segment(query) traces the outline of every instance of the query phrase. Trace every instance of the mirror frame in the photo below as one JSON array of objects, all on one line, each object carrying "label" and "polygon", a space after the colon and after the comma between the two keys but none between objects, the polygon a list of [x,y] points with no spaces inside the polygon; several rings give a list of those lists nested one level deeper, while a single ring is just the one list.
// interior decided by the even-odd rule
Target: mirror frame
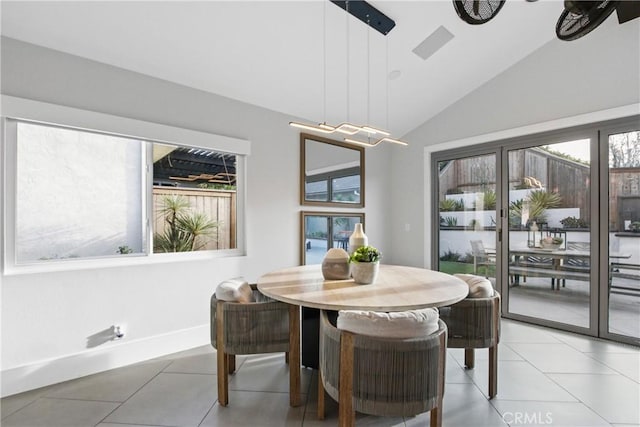
[{"label": "mirror frame", "polygon": [[[352,145],[342,142],[306,133],[300,133],[300,205],[336,207],[345,208],[365,208],[365,148]],[[360,171],[360,199],[359,203],[353,203],[326,201],[319,201],[307,200],[305,196],[306,172],[306,140],[311,140],[320,143],[328,144],[353,150],[359,153]]]},{"label": "mirror frame", "polygon": [[329,211],[331,212],[323,211],[300,211],[300,265],[305,265],[306,257],[306,232],[305,227],[306,221],[306,217],[311,216],[325,216],[330,218],[337,217],[351,217],[358,218],[360,223],[362,223],[364,228],[365,222],[365,212],[343,212]]}]

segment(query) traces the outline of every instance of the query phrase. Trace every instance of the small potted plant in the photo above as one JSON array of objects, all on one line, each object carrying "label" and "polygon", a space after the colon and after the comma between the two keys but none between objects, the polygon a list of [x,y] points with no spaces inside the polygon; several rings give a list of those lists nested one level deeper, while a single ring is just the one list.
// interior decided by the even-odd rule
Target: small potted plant
[{"label": "small potted plant", "polygon": [[379,269],[379,261],[382,255],[374,246],[361,246],[350,256],[351,272],[355,282],[361,284],[369,284],[375,282]]},{"label": "small potted plant", "polygon": [[556,237],[548,236],[540,240],[541,247],[544,249],[550,249],[557,250],[562,245],[563,241],[564,240],[560,237]]}]

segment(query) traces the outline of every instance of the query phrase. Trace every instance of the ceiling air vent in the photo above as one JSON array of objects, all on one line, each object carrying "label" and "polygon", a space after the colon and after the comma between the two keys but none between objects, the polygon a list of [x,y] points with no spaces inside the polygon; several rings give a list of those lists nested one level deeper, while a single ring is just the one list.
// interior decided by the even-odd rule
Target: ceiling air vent
[{"label": "ceiling air vent", "polygon": [[440,49],[448,42],[453,39],[454,35],[443,26],[440,26],[430,35],[425,39],[416,47],[412,51],[418,56],[424,60],[428,59],[431,56]]}]

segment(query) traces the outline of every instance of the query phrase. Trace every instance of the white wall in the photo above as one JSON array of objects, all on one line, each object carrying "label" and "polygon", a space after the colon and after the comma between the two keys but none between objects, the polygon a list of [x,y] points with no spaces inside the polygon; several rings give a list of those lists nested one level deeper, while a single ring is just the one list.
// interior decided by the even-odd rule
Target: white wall
[{"label": "white wall", "polygon": [[[217,283],[225,278],[243,275],[252,281],[268,271],[299,264],[299,212],[305,209],[299,205],[299,133],[287,125],[295,118],[190,88],[10,39],[2,38],[2,94],[243,139],[251,140],[251,153],[247,161],[247,256],[216,259],[184,259],[143,265],[60,272],[2,276],[1,325],[1,344],[2,394],[6,395],[194,346],[209,343],[209,299]],[[369,240],[384,253],[390,252],[388,204],[387,147],[366,151],[367,194],[366,221]],[[114,324],[126,324],[126,337],[122,340],[87,349],[87,340]]]},{"label": "white wall", "polygon": [[20,190],[16,196],[17,213],[16,220],[16,256],[19,261],[30,262],[44,259],[101,256],[113,256],[120,246],[126,246],[136,253],[141,252],[144,238],[142,227],[142,207],[127,200],[141,200],[142,152],[142,143],[132,140],[125,142],[120,138],[107,135],[22,123],[17,123],[17,136],[23,143],[18,148],[16,185]]},{"label": "white wall", "polygon": [[[619,25],[613,17],[587,36],[572,42],[552,41],[411,132],[402,138],[411,144],[403,149],[392,152],[392,185],[397,191],[392,192],[392,250],[394,263],[419,266],[429,266],[428,254],[430,243],[429,223],[432,215],[430,201],[425,199],[431,172],[425,166],[425,148],[439,144],[437,150],[453,148],[446,142],[527,127],[524,134],[533,132],[537,124],[634,104],[640,100],[640,19]],[[461,59],[461,66],[472,66]],[[634,106],[633,113],[639,114],[638,107]],[[523,134],[515,132],[512,136]],[[463,145],[471,143],[468,139]]]}]

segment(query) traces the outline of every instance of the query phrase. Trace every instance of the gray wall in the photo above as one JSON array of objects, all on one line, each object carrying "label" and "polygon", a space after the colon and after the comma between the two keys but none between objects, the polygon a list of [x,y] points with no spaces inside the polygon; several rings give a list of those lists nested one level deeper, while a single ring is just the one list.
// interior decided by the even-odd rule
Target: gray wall
[{"label": "gray wall", "polygon": [[[217,284],[224,279],[241,275],[252,281],[268,271],[299,264],[299,212],[305,209],[299,205],[299,132],[287,125],[289,121],[299,119],[201,91],[10,39],[2,38],[2,94],[244,139],[251,140],[251,154],[247,160],[247,256],[204,260],[184,260],[138,266],[20,275],[3,275],[2,280],[2,392],[6,394],[117,366],[134,360],[177,351],[194,342],[180,337],[196,334],[195,341],[200,346],[208,343],[209,299]],[[387,196],[389,192],[386,161],[390,153],[382,149],[367,151],[367,199],[366,216],[368,237],[384,254],[389,252]],[[115,323],[126,322],[128,333],[124,340],[89,351],[86,347],[87,338]]]},{"label": "gray wall", "polygon": [[[411,144],[406,149],[393,151],[392,176],[393,191],[391,200],[393,262],[421,266],[425,265],[425,251],[431,243],[425,241],[425,228],[432,212],[425,212],[425,195],[430,189],[425,187],[425,174],[431,174],[424,166],[425,147],[465,138],[638,103],[640,99],[640,19],[620,25],[613,16],[600,27],[581,39],[572,42],[552,41],[403,137]],[[460,66],[473,67],[462,59]]]}]

